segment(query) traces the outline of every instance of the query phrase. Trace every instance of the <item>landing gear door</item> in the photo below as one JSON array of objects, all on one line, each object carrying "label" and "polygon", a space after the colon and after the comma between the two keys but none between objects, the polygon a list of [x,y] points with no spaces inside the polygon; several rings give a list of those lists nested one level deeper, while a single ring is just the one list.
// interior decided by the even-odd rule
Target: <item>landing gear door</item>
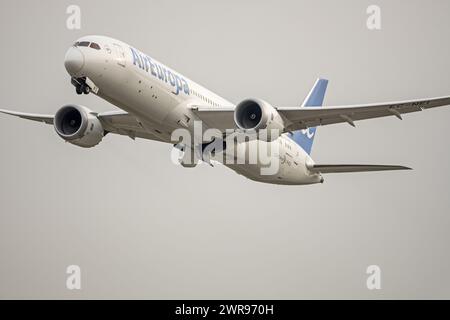
[{"label": "landing gear door", "polygon": [[118,65],[125,67],[126,65],[126,57],[125,52],[122,46],[118,44],[114,43],[113,46],[114,51]]}]

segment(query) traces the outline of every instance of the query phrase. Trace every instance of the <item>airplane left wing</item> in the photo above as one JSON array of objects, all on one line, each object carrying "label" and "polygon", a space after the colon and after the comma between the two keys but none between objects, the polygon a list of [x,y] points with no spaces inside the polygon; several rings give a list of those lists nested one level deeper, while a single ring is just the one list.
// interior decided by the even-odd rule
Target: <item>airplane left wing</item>
[{"label": "airplane left wing", "polygon": [[[436,98],[375,104],[356,105],[335,107],[325,107],[321,108],[311,107],[274,107],[285,120],[286,127],[284,132],[287,132],[319,126],[341,123],[348,123],[353,126],[355,126],[354,122],[362,120],[383,117],[394,116],[401,119],[403,114],[420,111],[432,108],[450,105],[450,96]],[[235,128],[233,107],[204,107],[198,106],[192,108],[194,113],[202,120],[206,122],[210,127],[219,129],[222,131]]]},{"label": "airplane left wing", "polygon": [[34,121],[43,122],[47,124],[53,124],[53,120],[54,116],[52,115],[44,115],[27,113],[17,112],[8,110],[0,109],[0,113],[8,114],[9,115],[16,116],[21,118],[30,120]]},{"label": "airplane left wing", "polygon": [[[131,137],[133,139],[137,137],[140,138],[157,141],[163,141],[156,136],[150,133],[140,125],[139,121],[134,116],[122,111],[112,111],[110,112],[101,113],[96,115],[102,124],[104,129],[109,133],[119,134]],[[0,109],[0,113],[2,113],[18,117],[29,120],[41,122],[52,125],[53,124],[54,115],[46,115],[26,113]]]},{"label": "airplane left wing", "polygon": [[141,125],[137,118],[130,114],[124,111],[112,111],[98,114],[98,117],[102,124],[105,130],[111,133],[119,134],[128,136],[133,139],[137,137],[137,138],[141,138],[151,140],[165,142],[153,134],[152,134]]},{"label": "airplane left wing", "polygon": [[191,109],[202,121],[206,123],[209,128],[214,128],[224,132],[228,129],[235,129],[234,114],[234,107],[221,107],[199,106],[192,106]]}]

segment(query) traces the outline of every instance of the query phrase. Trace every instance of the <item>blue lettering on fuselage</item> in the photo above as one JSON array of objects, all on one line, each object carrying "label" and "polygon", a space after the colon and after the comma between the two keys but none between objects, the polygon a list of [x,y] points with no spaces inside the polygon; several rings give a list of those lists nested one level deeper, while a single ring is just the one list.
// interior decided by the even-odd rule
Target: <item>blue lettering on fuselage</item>
[{"label": "blue lettering on fuselage", "polygon": [[177,95],[181,92],[183,92],[187,95],[191,94],[190,93],[188,82],[184,78],[168,70],[163,66],[159,64],[154,61],[148,56],[142,53],[136,49],[132,47],[130,47],[131,52],[133,57],[133,64],[139,68],[149,73],[156,78],[163,82],[170,84],[175,89],[171,92]]}]

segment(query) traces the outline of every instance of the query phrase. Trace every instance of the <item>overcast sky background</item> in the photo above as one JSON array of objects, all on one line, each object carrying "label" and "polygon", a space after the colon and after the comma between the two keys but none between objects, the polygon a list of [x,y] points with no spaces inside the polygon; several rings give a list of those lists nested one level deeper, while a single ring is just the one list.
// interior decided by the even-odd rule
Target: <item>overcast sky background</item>
[{"label": "overcast sky background", "polygon": [[[86,150],[63,142],[50,126],[0,115],[0,298],[188,298],[279,299],[328,298],[450,298],[450,211],[450,154],[448,146],[450,107],[405,116],[403,121],[391,118],[359,122],[356,129],[344,124],[319,128],[312,155],[317,163],[365,163],[400,164],[413,167],[415,171],[332,175],[326,175],[324,185],[289,187],[252,182],[221,166],[213,168],[203,165],[191,170],[172,165],[169,145],[108,135],[98,147]],[[38,113],[53,113],[65,103],[79,103],[99,112],[116,108],[94,95],[77,96],[62,62],[67,48],[82,35],[99,34],[121,39],[233,102],[256,96],[278,105],[299,105],[318,76],[330,79],[326,105],[335,105],[399,100],[450,95],[450,1],[334,1],[330,0],[298,1],[15,1],[0,2],[1,108]],[[66,290],[66,266],[78,264],[82,271],[82,291]],[[366,287],[366,268],[374,263],[382,269],[382,290],[369,291]],[[366,28],[366,8],[373,3],[381,7],[382,29],[374,32]],[[66,7],[72,3],[81,7],[81,30],[66,29]]]}]

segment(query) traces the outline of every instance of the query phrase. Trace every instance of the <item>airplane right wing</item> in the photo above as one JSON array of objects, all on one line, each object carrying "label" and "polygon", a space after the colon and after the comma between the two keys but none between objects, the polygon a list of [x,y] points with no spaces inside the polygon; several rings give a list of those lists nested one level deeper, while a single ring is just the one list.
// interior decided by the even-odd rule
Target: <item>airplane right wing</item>
[{"label": "airplane right wing", "polygon": [[313,173],[320,173],[324,174],[331,173],[350,173],[361,172],[380,171],[403,170],[412,170],[411,168],[403,166],[393,165],[364,165],[348,164],[346,165],[316,165],[308,166],[309,171]]},{"label": "airplane right wing", "polygon": [[376,104],[356,105],[336,107],[325,107],[321,108],[303,107],[280,107],[276,109],[289,121],[287,129],[292,131],[296,130],[305,129],[311,127],[327,125],[339,123],[348,123],[353,126],[355,121],[391,116],[395,116],[401,120],[403,114],[421,111],[432,108],[446,106],[450,105],[450,96],[436,98],[413,100],[407,101]]},{"label": "airplane right wing", "polygon": [[[327,106],[322,108],[312,107],[274,107],[286,121],[286,125],[285,132],[290,132],[305,129],[312,127],[342,123],[348,123],[354,127],[356,121],[393,116],[402,119],[402,115],[423,110],[450,105],[450,96],[436,98],[411,100],[407,101],[354,105],[333,107]],[[219,129],[223,131],[235,128],[234,117],[234,107],[217,107],[195,106],[191,109],[199,118],[207,123],[210,127]]]}]

